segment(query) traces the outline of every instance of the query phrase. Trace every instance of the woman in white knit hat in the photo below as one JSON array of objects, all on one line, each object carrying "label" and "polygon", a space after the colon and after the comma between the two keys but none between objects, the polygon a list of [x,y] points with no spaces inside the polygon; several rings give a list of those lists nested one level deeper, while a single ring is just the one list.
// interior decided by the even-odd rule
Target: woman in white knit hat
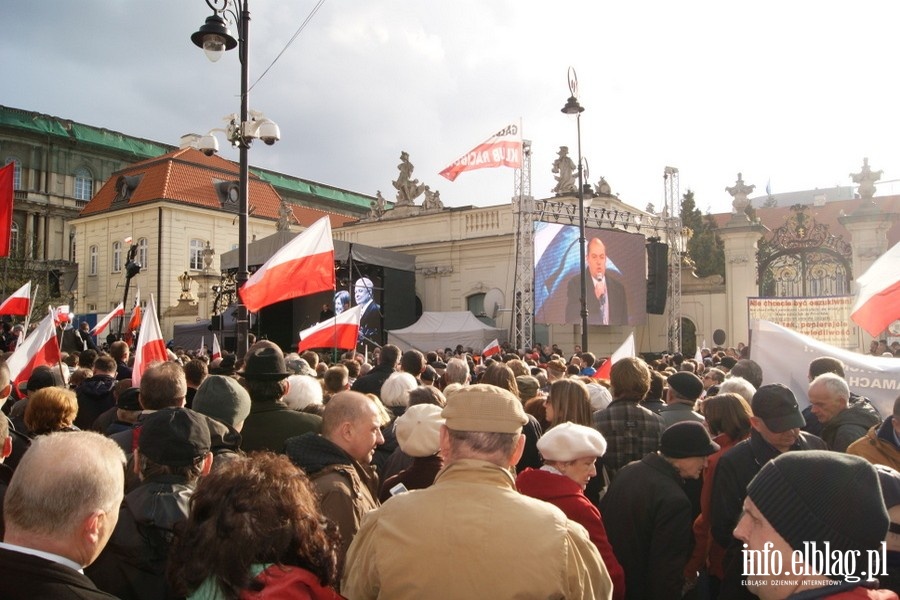
[{"label": "woman in white knit hat", "polygon": [[524,469],[516,479],[517,489],[524,494],[554,504],[564,512],[568,518],[579,523],[585,527],[606,565],[613,583],[613,599],[620,600],[625,598],[625,583],[624,572],[618,562],[609,543],[599,510],[584,494],[585,487],[590,479],[597,474],[595,460],[606,452],[606,442],[602,435],[593,428],[566,421],[553,427],[539,439],[537,446],[543,458],[543,466],[539,469]]}]

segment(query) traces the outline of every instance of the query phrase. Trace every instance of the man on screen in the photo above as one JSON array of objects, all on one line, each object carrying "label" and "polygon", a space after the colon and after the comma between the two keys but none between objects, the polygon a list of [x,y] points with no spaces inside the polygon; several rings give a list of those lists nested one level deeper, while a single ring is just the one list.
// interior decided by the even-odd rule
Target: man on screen
[{"label": "man on screen", "polygon": [[[607,276],[607,258],[605,245],[600,239],[595,237],[588,242],[586,256],[587,270],[586,289],[586,303],[589,324],[600,325],[628,325],[628,310],[625,289],[621,282]],[[581,318],[581,305],[580,300],[581,290],[580,277],[577,275],[569,280],[566,310],[566,323],[579,323]]]},{"label": "man on screen", "polygon": [[373,297],[374,289],[374,283],[367,277],[362,277],[355,282],[354,287],[354,296],[355,304],[361,306],[361,316],[359,334],[359,343],[373,342],[380,343],[378,339],[381,326],[381,321],[380,306],[375,302]]}]

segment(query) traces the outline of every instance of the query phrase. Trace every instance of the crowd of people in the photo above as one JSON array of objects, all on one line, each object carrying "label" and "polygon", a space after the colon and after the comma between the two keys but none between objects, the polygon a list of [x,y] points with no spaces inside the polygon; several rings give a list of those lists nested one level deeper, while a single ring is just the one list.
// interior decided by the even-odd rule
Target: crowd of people
[{"label": "crowd of people", "polygon": [[797,398],[785,382],[768,381],[745,347],[704,349],[701,360],[675,355],[621,358],[602,372],[603,360],[577,347],[569,354],[555,345],[501,353],[483,360],[460,346],[423,353],[386,344],[368,356],[285,352],[270,341],[253,341],[245,356],[215,359],[172,348],[167,362],[151,364],[132,387],[131,350],[124,341],[65,355],[60,365],[38,367],[14,390],[7,365],[0,361],[0,502],[0,598],[238,599],[569,598],[659,599],[896,598],[900,583],[900,440],[900,397],[891,415],[881,415],[868,399],[850,393],[841,361],[825,356],[797,366],[796,378],[809,380],[807,398]]}]

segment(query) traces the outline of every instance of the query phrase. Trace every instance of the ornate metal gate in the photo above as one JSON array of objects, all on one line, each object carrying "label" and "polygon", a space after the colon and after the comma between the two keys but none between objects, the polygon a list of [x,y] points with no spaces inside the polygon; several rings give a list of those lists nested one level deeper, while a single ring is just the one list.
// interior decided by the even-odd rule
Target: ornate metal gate
[{"label": "ornate metal gate", "polygon": [[774,230],[770,239],[761,241],[758,252],[758,280],[760,297],[816,297],[849,295],[852,278],[852,248],[841,236],[834,236],[828,230],[828,226],[817,222],[813,217],[807,214],[808,205],[793,205],[790,216],[782,226]]}]

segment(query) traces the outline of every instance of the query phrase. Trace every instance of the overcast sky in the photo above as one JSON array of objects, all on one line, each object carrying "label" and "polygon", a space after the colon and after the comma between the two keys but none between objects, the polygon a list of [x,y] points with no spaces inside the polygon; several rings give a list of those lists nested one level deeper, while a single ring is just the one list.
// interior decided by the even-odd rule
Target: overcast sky
[{"label": "overcast sky", "polygon": [[[773,193],[850,184],[865,155],[886,180],[900,178],[900,117],[897,80],[899,2],[772,1],[736,2],[479,0],[327,0],[296,40],[250,94],[250,106],[279,123],[283,140],[274,146],[253,145],[250,163],[369,195],[379,190],[391,200],[400,151],[408,151],[418,179],[440,191],[446,206],[494,205],[508,202],[514,192],[511,168],[466,172],[452,183],[437,175],[445,166],[508,123],[521,120],[525,137],[533,142],[532,194],[547,198],[555,182],[549,170],[560,144],[576,148],[575,121],[560,112],[569,94],[566,77],[569,65],[577,70],[582,105],[582,145],[593,184],[603,175],[623,201],[640,208],[662,204],[664,166],[678,167],[682,192],[693,188],[701,210],[729,211],[731,198],[724,190],[740,172],[761,194],[770,180]],[[211,12],[203,0],[4,0],[0,49],[3,65],[0,105],[37,111],[174,145],[182,134],[222,127],[221,117],[239,110],[239,66],[236,49],[213,65],[188,39]],[[315,6],[316,0],[251,0],[250,83],[270,65]],[[221,140],[225,158],[238,156]]]}]

